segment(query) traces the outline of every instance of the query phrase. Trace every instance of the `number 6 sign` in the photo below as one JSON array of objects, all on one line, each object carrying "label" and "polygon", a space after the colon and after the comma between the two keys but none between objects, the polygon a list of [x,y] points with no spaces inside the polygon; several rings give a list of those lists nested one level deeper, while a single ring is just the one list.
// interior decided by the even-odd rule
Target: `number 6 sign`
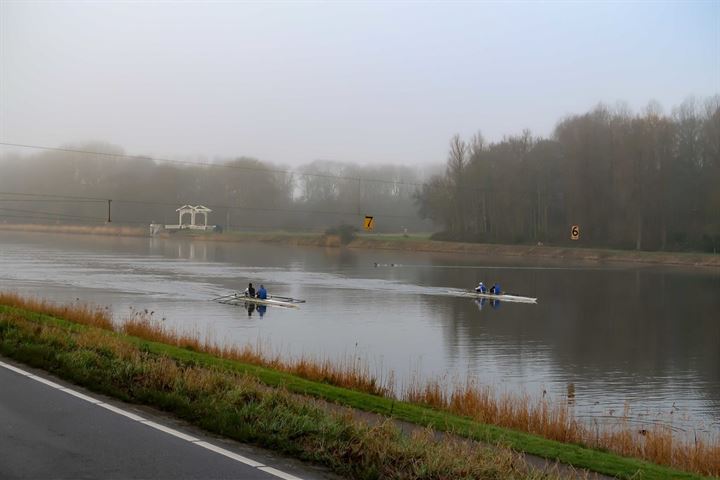
[{"label": "number 6 sign", "polygon": [[580,236],[580,229],[578,225],[573,225],[571,228],[571,240],[579,240]]}]

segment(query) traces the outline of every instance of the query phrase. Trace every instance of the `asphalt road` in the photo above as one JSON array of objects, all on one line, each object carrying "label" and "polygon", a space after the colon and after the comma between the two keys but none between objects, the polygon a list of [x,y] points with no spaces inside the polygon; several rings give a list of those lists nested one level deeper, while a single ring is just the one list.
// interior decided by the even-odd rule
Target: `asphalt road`
[{"label": "asphalt road", "polygon": [[[304,480],[328,477],[310,467],[304,472],[301,464],[288,466],[293,462],[270,457],[259,452],[255,456],[240,444],[206,436],[190,427],[183,430],[162,415],[154,416],[147,410],[133,410],[122,404],[85,392],[101,404],[97,404],[3,367],[8,360],[0,357],[0,478],[5,479],[184,479],[256,479],[271,480],[300,478]],[[131,418],[102,406],[103,403],[130,413]],[[78,392],[78,388],[53,378],[52,381]],[[38,373],[19,365],[15,365],[31,373]],[[159,424],[151,426],[141,420]]]}]

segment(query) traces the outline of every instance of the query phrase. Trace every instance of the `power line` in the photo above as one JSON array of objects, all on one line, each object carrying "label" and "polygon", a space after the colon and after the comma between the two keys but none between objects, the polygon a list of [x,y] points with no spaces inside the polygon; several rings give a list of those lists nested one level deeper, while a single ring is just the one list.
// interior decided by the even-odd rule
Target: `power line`
[{"label": "power line", "polygon": [[105,198],[82,196],[63,195],[53,194],[35,193],[17,192],[0,192],[0,195],[10,195],[28,197],[43,197],[65,199],[91,200],[98,202],[105,202],[109,199]]},{"label": "power line", "polygon": [[16,209],[10,208],[0,207],[0,211],[5,211],[17,213],[23,213],[33,215],[33,214],[48,215],[56,217],[61,217],[71,219],[75,219],[98,220],[103,221],[105,220],[97,217],[91,217],[84,215],[78,215],[66,214],[58,212],[51,212],[32,210]]},{"label": "power line", "polygon": [[[298,214],[309,213],[323,215],[350,215],[355,216],[360,215],[355,211],[335,211],[295,208],[263,207],[218,205],[208,204],[208,208],[217,209],[242,210],[249,211],[258,211],[281,212],[294,213]],[[176,206],[177,203],[162,202],[135,200],[113,200],[114,203],[125,204],[138,204],[147,205],[170,206]],[[420,217],[409,215],[403,215],[378,212],[372,212],[376,217],[401,218],[408,218],[417,219]]]},{"label": "power line", "polygon": [[[61,220],[65,219],[59,219],[55,216],[35,216],[29,217],[26,215],[16,215],[10,214],[0,213],[0,218],[20,218],[26,220],[54,220],[56,221]],[[98,222],[105,223],[105,221],[84,219],[75,219],[76,222],[96,223]],[[141,223],[146,223],[145,221]]]},{"label": "power line", "polygon": [[[55,199],[38,199],[24,198],[20,199],[14,198],[0,198],[0,202],[19,203],[26,203],[30,202],[37,203],[76,203],[97,204],[101,201],[93,200],[87,200]],[[102,203],[106,203],[106,200],[103,200]]]},{"label": "power line", "polygon": [[[49,217],[37,216],[29,218],[27,216],[6,214],[0,213],[0,218],[19,218],[27,220],[37,220],[41,219],[46,220],[58,220],[54,217]],[[271,232],[267,232],[268,226],[264,225],[236,224],[233,224],[233,229],[237,228],[246,229],[261,229],[261,231],[256,233],[273,233]],[[147,222],[135,221],[126,221],[120,220],[112,223],[147,225]],[[106,224],[105,220],[101,219],[102,220],[84,220],[81,222],[92,223],[99,223]],[[62,224],[65,226],[73,226],[73,224]]]},{"label": "power line", "polygon": [[[113,204],[133,204],[177,207],[177,203],[155,201],[149,200],[105,199],[94,197],[65,196],[61,195],[11,192],[0,192],[0,195],[13,195],[49,197],[49,200],[31,199],[6,199],[0,198],[0,201],[17,202],[31,201],[36,202],[40,202],[45,201],[52,202],[56,201],[55,197],[69,200],[59,200],[70,202],[105,203],[109,200],[112,200]],[[355,216],[360,215],[355,211],[334,211],[298,208],[262,207],[207,204],[208,208],[233,210],[254,211],[285,212],[299,214],[340,215],[350,215]],[[386,213],[373,211],[374,216],[379,217],[396,218],[419,219],[417,216]]]},{"label": "power line", "polygon": [[234,169],[286,174],[291,175],[307,176],[340,180],[349,180],[358,182],[381,183],[395,185],[406,185],[410,186],[421,187],[424,183],[397,180],[375,179],[337,175],[304,172],[291,170],[262,167],[255,167],[247,165],[238,165],[214,163],[206,163],[137,155],[131,155],[66,148],[4,142],[0,142],[0,146],[26,148],[39,150],[102,156],[114,158],[121,158],[196,166]]},{"label": "power line", "polygon": [[[213,167],[275,173],[281,173],[287,175],[295,175],[358,182],[358,188],[362,182],[421,187],[422,183],[396,180],[374,179],[359,177],[302,172],[264,167],[255,167],[248,165],[238,165],[194,162],[153,157],[93,151],[86,150],[4,142],[0,142],[0,146],[14,147],[88,155],[95,155],[116,158],[121,158],[206,167]],[[18,192],[0,192],[0,195],[31,197],[42,197],[70,203],[75,200],[79,203],[88,202],[105,202],[112,201],[116,204],[133,204],[167,206],[177,206],[173,203],[144,200],[135,200],[103,198],[96,197]],[[331,211],[314,209],[258,207],[207,204],[210,208],[219,209],[298,213],[326,215],[360,215],[359,206],[357,211]],[[417,215],[405,215],[377,212],[372,213],[377,217],[419,219]],[[14,199],[0,198],[0,201],[22,201],[19,199]],[[34,198],[30,201],[38,202],[42,200]]]}]

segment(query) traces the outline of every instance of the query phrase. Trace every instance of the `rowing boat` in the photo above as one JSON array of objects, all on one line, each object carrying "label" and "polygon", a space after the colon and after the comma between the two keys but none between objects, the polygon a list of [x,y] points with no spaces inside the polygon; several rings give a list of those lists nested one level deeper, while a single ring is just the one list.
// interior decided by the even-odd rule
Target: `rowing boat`
[{"label": "rowing boat", "polygon": [[263,299],[237,294],[232,294],[214,299],[220,303],[237,306],[248,304],[282,307],[285,308],[299,308],[298,303],[305,303],[305,301],[288,297],[268,297],[267,299]]},{"label": "rowing boat", "polygon": [[531,297],[527,297],[509,294],[496,294],[473,292],[448,292],[454,295],[465,297],[474,298],[484,298],[497,300],[510,302],[527,303],[537,303],[537,298]]},{"label": "rowing boat", "polygon": [[271,298],[263,299],[241,295],[236,295],[218,301],[219,303],[238,306],[249,304],[272,306],[287,308],[299,308],[296,303],[273,299]]}]

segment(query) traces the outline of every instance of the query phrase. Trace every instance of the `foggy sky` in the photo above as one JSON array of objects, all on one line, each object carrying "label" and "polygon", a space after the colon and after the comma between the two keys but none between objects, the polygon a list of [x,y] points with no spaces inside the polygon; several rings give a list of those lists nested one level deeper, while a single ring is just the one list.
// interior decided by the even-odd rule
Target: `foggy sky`
[{"label": "foggy sky", "polygon": [[480,130],[492,141],[529,127],[537,135],[548,135],[563,115],[585,112],[599,102],[626,101],[633,110],[641,109],[651,100],[659,101],[667,112],[689,95],[706,96],[720,93],[720,5],[718,1],[670,3],[436,3],[160,3],[96,2],[92,3],[0,2],[0,141],[54,146],[96,140],[119,144],[130,153],[169,157],[202,155],[208,158],[247,155],[292,166],[318,159],[361,162],[424,163],[445,161],[449,137],[456,133],[467,137]]}]

